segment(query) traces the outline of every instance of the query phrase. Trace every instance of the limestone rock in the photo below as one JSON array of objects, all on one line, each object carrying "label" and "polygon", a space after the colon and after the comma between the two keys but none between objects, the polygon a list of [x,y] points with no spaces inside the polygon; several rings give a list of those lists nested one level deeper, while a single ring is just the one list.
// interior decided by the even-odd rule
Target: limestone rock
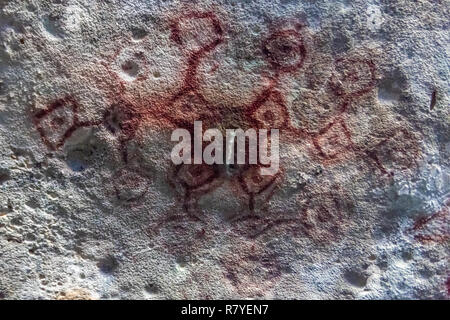
[{"label": "limestone rock", "polygon": [[[449,4],[445,1],[420,0],[368,1],[221,0],[193,1],[128,0],[124,1],[36,1],[0,0],[0,270],[0,299],[199,299],[222,298],[335,299],[449,299],[450,134],[449,91]],[[280,129],[280,170],[272,176],[262,176],[257,165],[173,165],[171,133],[175,128],[190,128],[194,120],[202,120],[204,128],[231,129]]]}]

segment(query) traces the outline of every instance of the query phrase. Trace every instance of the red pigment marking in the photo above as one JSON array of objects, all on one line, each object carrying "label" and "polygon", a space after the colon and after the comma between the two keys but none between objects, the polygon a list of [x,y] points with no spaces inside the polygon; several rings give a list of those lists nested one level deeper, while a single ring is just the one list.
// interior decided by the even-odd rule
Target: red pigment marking
[{"label": "red pigment marking", "polygon": [[383,175],[393,175],[393,172],[388,172],[384,167],[382,163],[374,150],[368,150],[367,149],[366,154],[375,164],[375,165],[380,171]]},{"label": "red pigment marking", "polygon": [[394,171],[388,171],[385,166],[389,162],[401,170],[409,169],[418,164],[417,161],[420,156],[420,150],[415,136],[405,128],[401,128],[385,133],[387,137],[383,139],[373,147],[369,149],[361,148],[359,150],[362,154],[366,155],[379,170],[383,174],[394,175]]},{"label": "red pigment marking", "polygon": [[179,93],[170,99],[168,107],[169,112],[165,115],[167,119],[171,121],[175,126],[192,130],[194,122],[200,120],[204,122],[204,126],[209,126],[215,123],[217,123],[221,116],[215,108],[210,106],[210,104],[202,95],[195,91],[180,91]]},{"label": "red pigment marking", "polygon": [[[260,194],[261,194],[270,188],[273,187],[278,178],[281,177],[281,169],[274,175],[261,175],[260,170],[263,167],[260,165],[248,165],[245,169],[240,172],[238,176],[238,181],[240,186],[245,193],[249,198],[249,208],[252,213],[255,208],[255,197]],[[268,201],[272,195],[271,191],[264,201]]]},{"label": "red pigment marking", "polygon": [[186,20],[194,21],[195,20],[206,20],[210,25],[215,36],[209,43],[204,43],[201,48],[190,54],[188,61],[188,70],[184,82],[186,87],[191,87],[193,88],[197,86],[196,79],[197,69],[200,62],[207,54],[216,48],[219,44],[223,42],[223,29],[220,22],[213,12],[191,12],[180,17],[170,25],[171,31],[171,39],[176,43],[182,46],[184,42],[182,31],[180,24]]},{"label": "red pigment marking", "polygon": [[[413,226],[409,231],[416,233],[413,237],[417,240],[424,243],[443,243],[447,242],[450,238],[450,232],[449,227],[448,220],[450,213],[450,207],[446,204],[441,210],[434,213],[432,215],[420,218],[415,222]],[[427,233],[427,228],[434,222],[438,222],[438,227],[436,231],[432,229]]]},{"label": "red pigment marking", "polygon": [[[279,75],[283,72],[291,72],[301,67],[306,53],[302,43],[293,49],[300,53],[296,62],[291,65],[282,65],[291,55],[287,53],[293,48],[271,45],[285,55],[278,59],[273,55],[276,50],[269,51],[266,44],[266,52],[269,62],[277,73],[269,86],[246,108],[241,108],[245,111],[246,119],[255,127],[276,127],[298,135],[305,135],[304,131],[292,128],[284,99],[280,92],[276,90]],[[193,120],[205,120],[210,123],[219,122],[222,115],[218,114],[215,110],[198,91],[198,85],[196,77],[200,58],[217,46],[221,41],[222,34],[218,32],[220,37],[191,55],[188,61],[188,65],[183,88],[170,99],[167,108],[173,108],[177,105],[176,111],[180,110],[181,115],[165,114],[165,117],[177,126],[186,127],[192,126]],[[214,187],[213,182],[222,177],[218,170],[206,170],[206,166],[190,170],[179,167],[175,170],[174,184],[180,186],[185,190],[184,195],[183,206],[187,212],[192,199],[200,196],[210,191]],[[338,153],[344,150],[330,150],[324,148],[322,138],[333,140],[331,144],[335,144],[337,138],[333,136],[326,136],[335,124],[347,141],[342,145],[342,149],[351,149],[351,137],[345,123],[335,120],[319,133],[315,145],[322,155],[329,158],[336,158]],[[249,210],[254,211],[254,197],[262,193],[272,186],[277,177],[267,179],[254,177],[249,180],[245,180],[242,169],[238,179],[240,188],[249,196]],[[263,219],[256,216],[241,217],[241,221],[255,221],[263,224],[258,233],[253,232],[253,238],[277,226],[295,224],[299,223],[299,218],[277,218]],[[172,39],[180,45],[183,43],[180,30],[176,24],[172,24]],[[274,40],[281,36],[294,36],[299,38],[297,31],[289,31],[275,34],[268,39]],[[328,217],[329,213],[324,209],[317,215],[319,220],[324,216]],[[192,17],[211,17],[208,15],[197,15]],[[306,221],[303,225],[311,227]],[[350,80],[357,80],[354,75]],[[254,225],[248,226],[251,230]],[[216,31],[220,30],[216,26]]]},{"label": "red pigment marking", "polygon": [[344,96],[351,99],[364,95],[373,89],[377,83],[376,78],[376,67],[372,60],[347,57],[335,59],[335,66],[336,72],[332,76],[330,80],[330,85],[332,89],[337,96]]},{"label": "red pigment marking", "polygon": [[223,29],[220,22],[212,12],[196,12],[194,13],[189,13],[180,17],[170,25],[171,31],[171,39],[180,46],[184,46],[184,36],[180,25],[184,21],[206,20],[211,27],[214,37],[207,43],[202,44],[202,47],[190,54],[187,63],[187,69],[185,73],[182,89],[170,98],[167,106],[164,112],[164,116],[170,121],[178,127],[187,128],[192,128],[194,120],[201,120],[209,124],[213,123],[221,118],[216,108],[212,107],[202,94],[198,92],[198,81],[197,77],[199,64],[203,58],[223,42]]},{"label": "red pigment marking", "polygon": [[[40,111],[33,116],[33,122],[43,141],[50,150],[55,150],[61,147],[70,136],[80,127],[86,127],[100,124],[97,122],[81,122],[78,118],[79,105],[74,98],[70,96],[63,97],[65,98],[58,99],[53,102],[45,109]],[[58,115],[57,112],[63,112],[63,115]]]},{"label": "red pigment marking", "polygon": [[197,164],[182,164],[175,167],[173,172],[169,178],[169,180],[173,188],[182,194],[182,199],[183,207],[186,212],[190,212],[190,210],[195,204],[197,199],[203,195],[208,193],[220,185],[220,180],[221,174],[217,165]]},{"label": "red pigment marking", "polygon": [[305,132],[301,129],[296,129],[291,125],[289,115],[284,98],[277,88],[281,74],[293,72],[301,68],[306,57],[306,51],[301,34],[295,28],[273,32],[263,43],[262,50],[267,60],[275,72],[274,77],[270,79],[270,83],[268,87],[263,90],[250,105],[244,108],[245,112],[245,116],[250,126],[255,128],[276,129],[284,130],[285,136],[296,135],[304,136]]},{"label": "red pigment marking", "polygon": [[230,224],[231,230],[236,233],[249,239],[256,239],[273,229],[277,229],[279,233],[288,234],[292,233],[296,234],[299,228],[301,222],[300,215],[293,217],[283,216],[283,213],[277,213],[265,212],[260,215],[252,214],[238,217],[233,219]]},{"label": "red pigment marking", "polygon": [[[275,91],[273,87],[276,84],[273,84],[259,95],[246,110],[246,113],[251,126],[255,128],[272,129],[288,129],[289,115],[287,111],[286,105],[282,96],[278,91]],[[269,111],[271,115],[268,114]]]},{"label": "red pigment marking", "polygon": [[336,241],[344,231],[351,209],[350,205],[346,204],[347,199],[339,187],[332,187],[336,191],[321,192],[310,194],[307,200],[295,214],[291,214],[284,212],[263,212],[259,215],[253,214],[238,217],[231,221],[231,229],[238,234],[250,239],[255,239],[269,232],[296,236],[305,235],[314,240],[320,242],[329,242]]},{"label": "red pigment marking", "polygon": [[[153,122],[164,128],[178,127],[191,128],[194,120],[202,120],[209,124],[219,124],[227,110],[222,110],[205,99],[199,89],[198,68],[202,60],[224,41],[224,31],[218,18],[211,12],[186,13],[170,23],[171,39],[187,52],[187,63],[180,91],[163,99],[142,99],[135,93],[127,95],[125,82],[109,69],[111,76],[119,85],[114,91],[114,101],[105,113],[103,119],[103,124],[113,135],[117,136],[120,143],[124,161],[128,159],[126,145],[130,140],[137,139],[137,132],[141,124]],[[279,80],[282,74],[295,72],[303,66],[307,52],[298,28],[273,32],[263,43],[262,51],[274,75],[270,80],[270,85],[263,89],[250,104],[242,107],[236,116],[242,120],[242,124],[258,128],[277,128],[283,130],[284,136],[313,138],[315,148],[324,159],[336,159],[344,152],[353,149],[350,132],[339,116],[317,134],[313,135],[304,130],[292,127],[283,94],[278,90]],[[158,221],[156,229],[160,230],[163,225],[171,223],[175,229],[186,229],[180,223],[186,219],[199,225],[195,230],[186,230],[186,238],[203,239],[206,235],[204,222],[188,212],[197,199],[219,185],[224,178],[223,167],[203,165],[182,165],[174,168],[170,178],[171,185],[183,195],[183,206],[188,215],[176,215]],[[247,223],[247,234],[254,238],[276,227],[281,227],[290,231],[301,230],[311,236],[321,223],[325,224],[341,212],[337,202],[334,209],[322,206],[301,210],[294,218],[273,213],[264,218],[254,215],[237,218],[234,225],[240,222]],[[345,112],[351,100],[370,91],[375,86],[375,66],[371,61],[340,58],[335,61],[337,70],[343,70],[341,74],[334,74],[330,81],[335,95],[344,97],[344,102],[340,106],[341,114]],[[249,199],[249,209],[253,214],[255,210],[255,197],[268,193],[265,201],[270,199],[279,176],[266,178],[252,175],[251,166],[244,166],[231,178]],[[212,36],[193,51],[186,47],[186,35],[182,27],[182,22],[194,22],[199,20],[206,21],[210,27]],[[128,198],[120,194],[121,183],[116,183],[115,188],[118,199]],[[336,231],[330,226],[328,232],[332,233]],[[185,242],[175,238],[174,243]],[[319,238],[327,237],[323,233]],[[129,198],[133,202],[134,195]],[[116,60],[120,51],[115,56]]]},{"label": "red pigment marking", "polygon": [[[332,74],[328,82],[334,94],[338,97],[343,97],[344,99],[338,108],[338,112],[333,120],[316,134],[309,133],[315,148],[324,160],[336,160],[344,158],[345,154],[351,151],[358,151],[351,138],[351,134],[341,116],[348,110],[352,100],[369,92],[376,86],[376,71],[375,64],[370,60],[347,57],[343,57],[335,60],[335,66],[336,72]],[[380,161],[374,152],[366,152],[365,155],[371,158],[379,166]]]},{"label": "red pigment marking", "polygon": [[205,19],[209,21],[213,27],[213,30],[217,38],[214,39],[209,43],[204,44],[200,49],[194,52],[189,56],[187,65],[188,65],[187,71],[184,80],[184,87],[181,91],[188,91],[188,89],[196,90],[198,86],[197,79],[197,75],[198,67],[202,59],[219,45],[223,42],[223,30],[221,25],[219,21],[215,15],[209,11],[205,13],[192,13],[184,16],[180,18],[178,22],[171,25],[172,38],[177,44],[182,44],[182,37],[181,32],[179,28],[179,21],[187,19],[196,20],[201,19]]},{"label": "red pigment marking", "polygon": [[302,67],[306,56],[306,51],[301,34],[296,30],[290,29],[288,30],[284,30],[278,31],[270,35],[263,43],[262,50],[267,60],[275,71],[286,73],[295,71]]},{"label": "red pigment marking", "polygon": [[343,120],[337,118],[330,123],[317,134],[313,138],[313,143],[322,158],[327,159],[335,159],[338,157],[351,150],[353,150],[354,146],[351,138],[351,134]]},{"label": "red pigment marking", "polygon": [[[155,106],[150,104],[148,110],[140,106],[142,118],[147,121],[151,117],[162,120],[162,116],[178,127],[191,128],[194,120],[202,120],[210,124],[218,124],[224,115],[224,111],[208,102],[198,90],[197,71],[201,59],[223,41],[223,31],[220,23],[213,13],[191,13],[178,18],[178,22],[172,22],[171,27],[173,41],[180,45],[184,44],[183,34],[179,21],[204,19],[212,26],[214,38],[199,49],[189,54],[187,70],[183,80],[183,87],[167,101],[167,105],[162,104]],[[271,81],[270,87],[265,88],[249,106],[241,108],[244,112],[244,117],[252,127],[275,127],[283,130],[285,136],[304,136],[308,134],[302,129],[292,128],[285,102],[281,93],[276,90],[280,73],[296,70],[302,66],[306,53],[300,33],[295,29],[274,32],[264,43],[265,49],[263,50],[267,56],[269,62],[276,72],[275,76]],[[280,68],[275,68],[287,60],[296,62]],[[285,47],[281,46],[282,39],[290,43]],[[238,117],[243,116],[238,113]],[[276,58],[278,53],[280,57]],[[355,79],[354,75],[351,80]]]},{"label": "red pigment marking", "polygon": [[[276,181],[280,179],[282,175],[282,168],[273,176],[267,175],[265,176],[260,174],[261,165],[252,165],[246,164],[242,165],[235,164],[231,169],[224,165],[190,164],[182,164],[175,167],[169,176],[169,180],[172,188],[183,194],[183,199],[182,201],[184,209],[188,212],[200,197],[210,192],[227,180],[231,181],[232,186],[236,185],[236,190],[239,189],[239,195],[243,192],[248,198],[250,211],[254,210],[255,197],[261,195],[266,192],[265,197],[266,202],[272,195]],[[248,164],[249,158],[249,147],[247,138],[245,150],[245,160]],[[237,159],[236,144],[235,145],[234,162],[236,163]],[[227,137],[223,137],[225,143]],[[194,149],[193,144],[190,149]],[[224,152],[224,158],[227,153]],[[257,142],[259,147],[259,139]],[[203,148],[207,146],[203,144]]]},{"label": "red pigment marking", "polygon": [[[334,117],[337,119],[346,112],[351,105],[352,101],[359,97],[372,91],[377,82],[376,75],[376,68],[373,61],[366,59],[347,57],[336,58],[334,63],[335,71],[327,82],[336,98],[342,98],[342,100],[337,107],[337,112]],[[327,129],[325,127],[322,131]],[[345,131],[349,132],[346,128]]]},{"label": "red pigment marking", "polygon": [[250,195],[254,195],[259,194],[266,190],[269,186],[273,184],[275,180],[279,177],[281,173],[279,172],[275,175],[261,175],[260,170],[262,166],[256,165],[249,165],[247,169],[240,174],[238,178],[240,185],[245,193]]},{"label": "red pigment marking", "polygon": [[128,161],[128,154],[126,146],[127,142],[135,138],[136,132],[140,124],[142,118],[138,109],[133,105],[124,100],[122,100],[110,106],[105,112],[103,116],[103,124],[108,131],[117,136],[119,141],[123,159],[126,164]]}]

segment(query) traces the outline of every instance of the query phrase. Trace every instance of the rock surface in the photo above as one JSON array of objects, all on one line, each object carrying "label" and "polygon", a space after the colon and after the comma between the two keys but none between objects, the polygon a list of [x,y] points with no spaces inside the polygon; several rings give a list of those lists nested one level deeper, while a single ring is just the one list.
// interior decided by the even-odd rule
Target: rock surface
[{"label": "rock surface", "polygon": [[[200,299],[219,298],[336,299],[449,299],[450,291],[448,264],[450,199],[449,30],[449,1],[416,0],[296,1],[292,0],[148,1],[44,1],[0,0],[0,299]],[[281,170],[277,175],[260,177],[257,167],[216,165],[173,165],[170,159],[172,129],[187,126],[198,118],[212,128],[280,128]]]}]

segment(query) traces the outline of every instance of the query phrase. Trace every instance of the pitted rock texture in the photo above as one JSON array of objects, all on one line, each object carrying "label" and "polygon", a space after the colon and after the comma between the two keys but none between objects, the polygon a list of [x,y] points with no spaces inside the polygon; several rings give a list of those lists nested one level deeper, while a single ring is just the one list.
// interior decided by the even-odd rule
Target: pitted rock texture
[{"label": "pitted rock texture", "polygon": [[[0,299],[202,299],[225,298],[312,299],[448,299],[450,294],[448,265],[450,229],[449,24],[450,7],[447,1],[416,0],[327,1],[253,0],[185,1],[90,1],[84,0],[62,1],[0,0],[0,270]],[[170,160],[172,131],[177,128],[192,129],[193,120],[202,120],[204,128],[280,129],[280,171],[264,177],[258,165],[174,165]]]}]

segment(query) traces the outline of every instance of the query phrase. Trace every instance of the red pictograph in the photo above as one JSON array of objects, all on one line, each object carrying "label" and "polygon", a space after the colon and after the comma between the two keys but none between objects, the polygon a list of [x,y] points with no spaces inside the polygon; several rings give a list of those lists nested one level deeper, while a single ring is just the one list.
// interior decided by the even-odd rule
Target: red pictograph
[{"label": "red pictograph", "polygon": [[[204,127],[221,127],[225,118],[233,118],[235,127],[261,129],[280,129],[280,138],[293,143],[311,142],[311,157],[325,165],[341,162],[353,157],[362,157],[383,175],[413,167],[420,153],[416,136],[404,128],[388,132],[371,146],[358,146],[350,129],[348,113],[359,99],[372,94],[377,83],[377,67],[368,54],[356,55],[350,54],[329,60],[333,63],[331,74],[325,78],[326,91],[329,96],[324,107],[330,110],[314,131],[307,123],[293,126],[289,98],[282,84],[287,79],[291,79],[302,72],[314,58],[302,26],[287,27],[279,26],[262,39],[260,50],[266,70],[263,77],[264,87],[253,94],[255,98],[233,108],[223,107],[221,101],[208,101],[201,89],[204,75],[199,70],[202,62],[225,44],[226,34],[223,24],[215,13],[189,11],[175,16],[169,23],[170,38],[174,47],[182,53],[184,61],[177,89],[162,98],[144,91],[138,85],[129,90],[129,83],[143,83],[147,79],[148,63],[144,50],[136,43],[117,50],[105,66],[109,75],[108,80],[117,86],[108,85],[110,103],[105,109],[102,120],[81,123],[78,118],[80,107],[75,98],[68,96],[53,102],[45,109],[34,115],[33,121],[44,142],[50,150],[59,150],[78,127],[101,126],[117,139],[124,164],[112,177],[117,200],[128,203],[144,199],[150,186],[150,177],[129,163],[128,144],[139,141],[143,125],[152,125],[162,129],[185,128],[191,131],[195,120],[202,120]],[[231,185],[238,197],[245,199],[245,205],[225,225],[225,229],[251,239],[281,231],[288,234],[303,235],[317,241],[336,241],[347,227],[352,208],[344,191],[337,187],[332,190],[315,189],[304,195],[306,200],[295,213],[271,212],[265,205],[282,186],[284,179],[283,163],[278,174],[265,176],[260,174],[261,165],[225,165],[184,164],[170,167],[167,181],[181,201],[181,210],[155,221],[148,229],[149,235],[160,238],[166,250],[177,255],[198,246],[211,236],[212,225],[196,205],[199,199],[223,185]],[[246,284],[237,275],[237,271],[227,270],[233,284]],[[265,276],[269,282],[278,275],[276,267],[269,264],[269,271]],[[253,261],[254,253],[244,253],[244,260]],[[251,274],[245,264],[240,272]],[[302,117],[303,122],[314,120]],[[213,68],[221,68],[218,61]],[[230,110],[235,114],[227,117]]]},{"label": "red pictograph", "polygon": [[417,219],[412,227],[409,231],[413,233],[416,240],[426,244],[433,243],[443,243],[447,242],[450,238],[450,229],[449,225],[450,213],[450,199],[447,199],[442,209],[430,215],[425,216]]},{"label": "red pictograph", "polygon": [[73,133],[76,129],[83,125],[78,119],[78,115],[79,105],[73,97],[67,96],[65,97],[54,101],[45,109],[40,111],[33,116],[33,121],[36,128],[41,136],[42,140],[50,150],[55,150],[61,147],[64,143]]},{"label": "red pictograph", "polygon": [[221,118],[218,112],[204,97],[199,90],[198,68],[201,60],[223,42],[223,28],[220,22],[213,12],[192,12],[182,15],[171,23],[171,39],[188,55],[186,68],[183,80],[183,85],[180,91],[175,94],[169,100],[165,116],[174,124],[179,127],[186,128],[192,128],[194,120],[201,120],[210,125]]},{"label": "red pictograph", "polygon": [[255,202],[258,197],[262,198],[264,202],[270,199],[273,194],[274,189],[278,183],[282,180],[282,170],[279,170],[276,174],[270,175],[263,175],[261,172],[262,166],[258,165],[248,165],[238,174],[237,178],[240,187],[244,193],[248,196],[248,201],[249,209],[252,213],[255,208]]},{"label": "red pictograph", "polygon": [[293,29],[280,30],[273,33],[264,41],[262,50],[267,60],[273,69],[278,73],[287,73],[296,71],[302,67],[306,56],[306,48],[303,42],[303,38],[299,31],[293,28]]},{"label": "red pictograph", "polygon": [[342,154],[354,148],[353,143],[351,139],[351,134],[347,127],[345,123],[342,119],[337,119],[332,122],[326,127],[321,130],[317,135],[313,136],[313,143],[322,158],[327,159],[336,159]]},{"label": "red pictograph", "polygon": [[418,139],[416,135],[406,128],[393,128],[393,129],[384,133],[379,142],[372,147],[362,148],[361,151],[367,155],[368,161],[369,159],[382,174],[394,175],[396,170],[404,170],[416,167],[421,156],[421,152]]},{"label": "red pictograph", "polygon": [[353,57],[340,57],[335,60],[333,73],[330,80],[330,85],[337,97],[338,96],[342,96],[348,99],[354,99],[371,91],[375,86],[377,82],[376,77],[376,68],[373,61],[360,57]]},{"label": "red pictograph", "polygon": [[180,195],[184,210],[188,212],[195,207],[195,204],[198,198],[211,191],[216,187],[220,185],[221,173],[220,169],[217,165],[197,164],[182,164],[175,167],[169,176],[169,181],[173,188]]},{"label": "red pictograph", "polygon": [[277,91],[272,87],[270,87],[263,91],[247,109],[247,114],[249,118],[249,122],[253,128],[259,128],[269,130],[273,128],[282,129],[287,129],[289,125],[289,116],[284,99],[279,91]]}]

